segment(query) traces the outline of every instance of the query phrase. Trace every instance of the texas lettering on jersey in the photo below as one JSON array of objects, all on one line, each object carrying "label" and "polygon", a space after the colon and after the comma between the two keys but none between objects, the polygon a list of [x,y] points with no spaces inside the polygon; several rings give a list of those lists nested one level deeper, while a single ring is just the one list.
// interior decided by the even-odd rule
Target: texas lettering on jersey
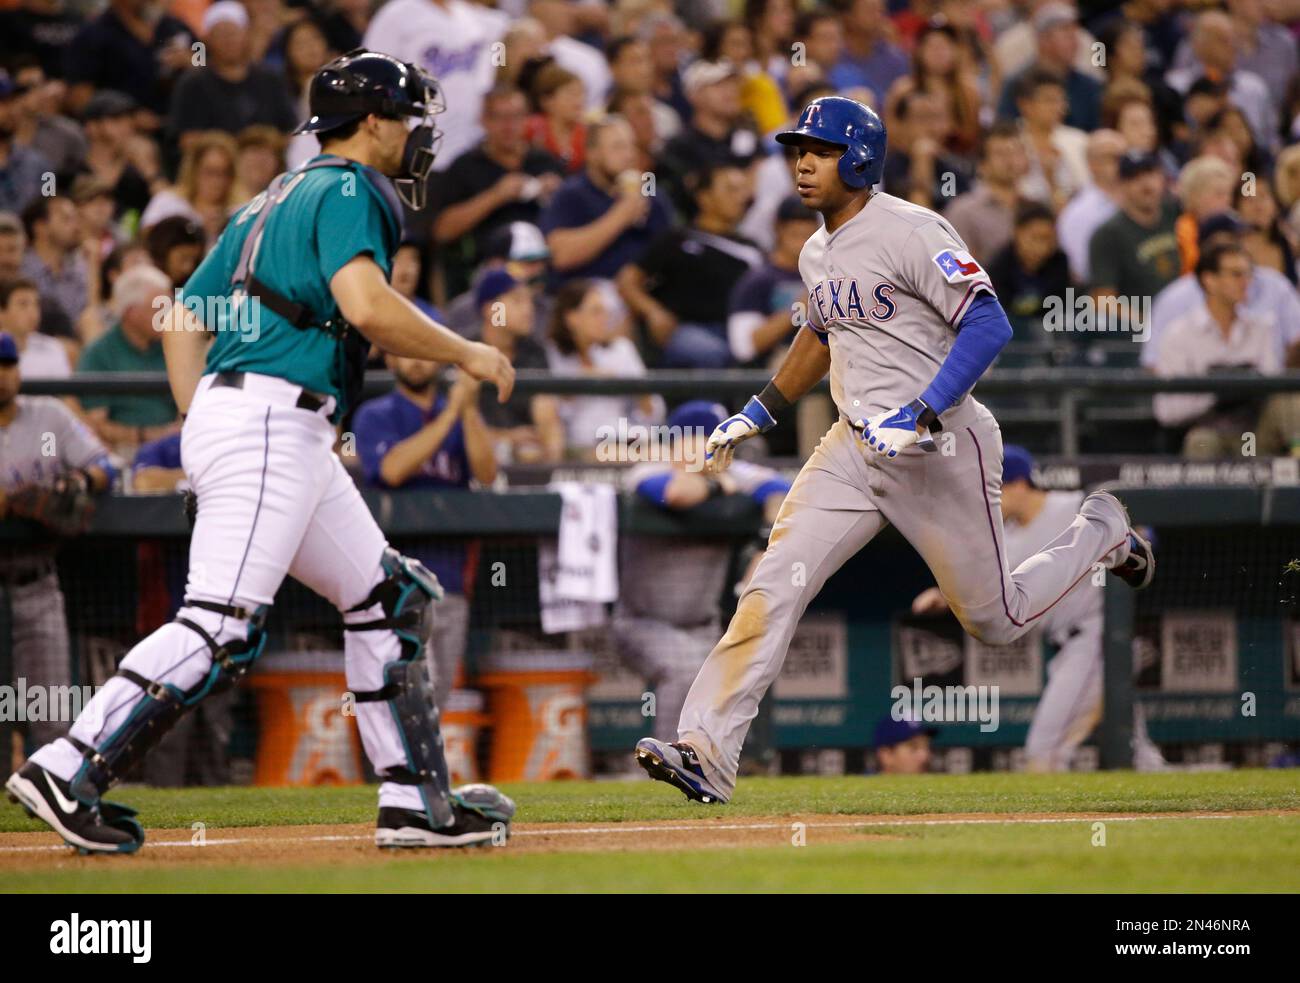
[{"label": "texas lettering on jersey", "polygon": [[864,308],[862,291],[859,287],[856,278],[843,277],[818,281],[809,293],[810,302],[816,307],[822,326],[837,321],[871,318],[880,321],[889,320],[896,312],[897,308],[892,296],[896,288],[893,284],[886,281],[877,283],[867,295],[874,306]]}]

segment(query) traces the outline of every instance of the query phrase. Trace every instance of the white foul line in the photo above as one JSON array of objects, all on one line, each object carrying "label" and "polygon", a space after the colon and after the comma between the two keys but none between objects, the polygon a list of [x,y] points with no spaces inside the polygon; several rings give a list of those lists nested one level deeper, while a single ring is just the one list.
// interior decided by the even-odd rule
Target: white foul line
[{"label": "white foul line", "polygon": [[[917,820],[901,817],[890,819],[852,820],[807,824],[810,829],[840,829],[911,826],[1001,825],[1155,821],[1164,820],[1222,820],[1254,817],[1240,814],[1190,814],[1186,815],[1102,815],[1088,817],[1008,818],[965,818]],[[631,826],[611,826],[553,829],[541,828],[511,831],[511,837],[620,834],[703,831],[788,830],[796,818],[788,822]],[[373,834],[327,835],[292,837],[240,837],[204,840],[200,847],[259,843],[292,844],[373,841]],[[0,846],[0,854],[51,852],[70,849],[65,843],[56,845]],[[196,846],[188,840],[156,840],[146,842],[150,848]]]}]

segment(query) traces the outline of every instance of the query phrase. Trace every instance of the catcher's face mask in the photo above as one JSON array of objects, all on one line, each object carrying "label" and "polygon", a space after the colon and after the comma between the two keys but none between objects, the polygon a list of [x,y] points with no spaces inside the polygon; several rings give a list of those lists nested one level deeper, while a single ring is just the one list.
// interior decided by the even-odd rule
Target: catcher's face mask
[{"label": "catcher's face mask", "polygon": [[427,182],[443,135],[434,122],[434,117],[445,111],[446,105],[437,82],[425,71],[411,64],[410,68],[423,91],[413,108],[414,112],[406,118],[408,132],[399,172],[393,179],[394,188],[403,202],[414,211],[421,211],[427,203]]}]

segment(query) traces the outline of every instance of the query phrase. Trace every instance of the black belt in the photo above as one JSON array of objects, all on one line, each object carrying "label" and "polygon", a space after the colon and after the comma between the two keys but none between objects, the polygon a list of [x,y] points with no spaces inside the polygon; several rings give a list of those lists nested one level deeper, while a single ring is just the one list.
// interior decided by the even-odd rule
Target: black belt
[{"label": "black belt", "polygon": [[[313,412],[319,411],[326,403],[328,398],[302,388],[295,407]],[[217,373],[211,385],[215,387],[244,388],[245,373],[241,371],[225,371]]]}]

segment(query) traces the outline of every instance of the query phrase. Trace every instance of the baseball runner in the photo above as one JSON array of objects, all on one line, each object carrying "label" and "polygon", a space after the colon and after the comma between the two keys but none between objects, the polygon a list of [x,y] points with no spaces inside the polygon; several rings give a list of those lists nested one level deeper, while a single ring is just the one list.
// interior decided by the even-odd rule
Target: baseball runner
[{"label": "baseball runner", "polygon": [[840,415],[800,472],[781,510],[765,551],[725,634],[712,651],[687,695],[674,744],[648,737],[637,744],[637,761],[654,777],[703,802],[727,802],[734,791],[741,747],[760,700],[777,675],[801,615],[829,577],[889,523],[895,525],[926,561],[950,607],[968,632],[989,644],[1006,644],[1028,631],[1099,562],[1136,588],[1148,585],[1155,569],[1149,545],[1132,530],[1122,504],[1106,491],[1089,494],[1068,529],[1012,571],[1008,564],[999,505],[1002,461],[1001,432],[992,414],[968,393],[1013,334],[987,277],[948,222],[931,210],[870,189],[880,180],[886,149],[885,127],[870,108],[844,97],[823,97],[808,104],[795,129],[778,134],[778,142],[796,147],[796,189],[806,205],[822,214],[824,225],[805,244],[798,264],[808,295],[808,319],[770,384],[715,430],[708,443],[710,468],[725,470],[738,443],[775,426],[775,418],[830,371],[832,396]]},{"label": "baseball runner", "polygon": [[422,622],[442,588],[423,566],[391,549],[333,449],[336,422],[357,399],[369,339],[394,354],[452,363],[510,396],[514,370],[496,350],[454,335],[419,312],[387,283],[391,259],[401,240],[401,201],[418,211],[439,138],[433,117],[442,107],[437,82],[414,65],[359,49],[322,67],[310,85],[310,117],[299,129],[319,134],[325,152],[277,179],[236,215],[162,321],[168,377],[178,406],[187,415],[182,434],[182,465],[198,500],[185,601],[175,618],[134,647],[64,738],[39,748],[5,786],[24,807],[82,851],[133,853],[145,840],[133,810],[102,798],[189,708],[244,675],[264,647],[268,611],[287,573],[331,601],[343,615],[346,674],[365,751],[381,779],[376,844],[385,847],[459,846],[491,840],[513,817],[514,803],[487,785],[449,789],[436,708],[421,653]]},{"label": "baseball runner", "polygon": [[[1028,771],[1068,771],[1074,752],[1101,719],[1103,687],[1103,593],[1086,577],[1041,619],[1040,626],[1058,651],[1048,664],[1048,680],[1034,714],[1025,744]],[[1004,446],[1001,509],[1005,524],[1005,544],[1009,564],[1019,565],[1070,525],[1078,511],[1083,497],[1082,491],[1042,491],[1033,481],[1034,458],[1021,446]],[[1148,735],[1141,707],[1135,705],[1133,737],[1134,763],[1139,770],[1157,770],[1166,764]],[[947,604],[938,588],[929,588],[914,599],[914,614],[940,614],[947,611]]]}]

